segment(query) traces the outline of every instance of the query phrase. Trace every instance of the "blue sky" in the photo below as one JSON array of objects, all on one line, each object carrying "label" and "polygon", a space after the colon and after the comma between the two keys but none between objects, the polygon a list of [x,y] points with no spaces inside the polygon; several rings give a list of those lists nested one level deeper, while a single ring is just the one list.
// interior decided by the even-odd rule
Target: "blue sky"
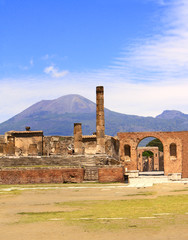
[{"label": "blue sky", "polygon": [[124,113],[146,116],[155,116],[166,109],[176,109],[188,113],[188,80],[188,0],[182,0],[47,0],[33,1],[15,0],[0,0],[0,122],[4,121],[38,101],[45,99],[53,99],[71,93],[80,94],[95,101],[95,85],[105,85],[105,106],[112,110]]}]

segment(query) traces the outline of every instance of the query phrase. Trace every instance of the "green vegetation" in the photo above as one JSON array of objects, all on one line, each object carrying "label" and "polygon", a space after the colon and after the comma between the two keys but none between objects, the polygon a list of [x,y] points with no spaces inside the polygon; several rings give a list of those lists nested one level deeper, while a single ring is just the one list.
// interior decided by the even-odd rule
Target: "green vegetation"
[{"label": "green vegetation", "polygon": [[149,151],[144,151],[142,154],[142,156],[148,157],[152,157],[153,156],[153,152]]},{"label": "green vegetation", "polygon": [[22,191],[17,189],[12,189],[9,191],[1,191],[1,188],[0,190],[0,197],[3,196],[7,195],[5,196],[9,195],[10,196],[17,195],[21,194]]},{"label": "green vegetation", "polygon": [[116,186],[120,185],[120,186],[125,184],[117,183],[107,183],[89,182],[86,182],[82,183],[50,183],[32,184],[15,184],[17,185],[4,184],[0,185],[0,190],[8,188],[22,189],[27,188],[27,189],[38,188],[53,188],[70,187],[79,187],[88,186],[92,187],[94,184],[95,188],[97,184],[99,186],[103,185],[107,186],[108,185],[110,186],[114,184]]},{"label": "green vegetation", "polygon": [[154,199],[134,199],[128,200],[98,201],[79,201],[56,203],[59,207],[62,207],[62,211],[46,212],[23,212],[19,213],[21,217],[20,222],[28,223],[44,221],[64,221],[68,224],[79,225],[86,229],[95,230],[105,229],[110,230],[117,230],[127,228],[159,228],[176,223],[181,224],[188,224],[186,216],[188,201],[188,195],[179,195],[177,196],[164,196],[158,197]]},{"label": "green vegetation", "polygon": [[155,195],[155,192],[140,192],[133,194],[128,194],[124,196],[148,196]]},{"label": "green vegetation", "polygon": [[188,191],[188,188],[184,188],[186,189],[178,189],[171,191],[174,192],[181,192]]},{"label": "green vegetation", "polygon": [[161,141],[158,139],[156,138],[154,139],[147,144],[146,146],[148,147],[149,146],[154,147],[154,146],[158,147],[160,152],[163,152],[163,145]]}]

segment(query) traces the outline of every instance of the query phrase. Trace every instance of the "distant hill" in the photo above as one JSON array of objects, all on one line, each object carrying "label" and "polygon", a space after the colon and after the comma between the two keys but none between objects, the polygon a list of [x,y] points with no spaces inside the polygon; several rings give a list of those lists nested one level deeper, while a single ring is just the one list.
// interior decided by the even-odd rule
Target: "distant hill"
[{"label": "distant hill", "polygon": [[157,116],[156,117],[156,118],[165,119],[186,119],[184,120],[188,119],[188,114],[185,114],[179,111],[175,110],[167,110],[163,111],[163,113]]},{"label": "distant hill", "polygon": [[[26,126],[30,126],[32,130],[43,130],[45,135],[62,135],[66,136],[73,135],[73,124],[77,122],[81,122],[83,127],[83,134],[91,134],[96,131],[96,105],[91,101],[79,95],[70,94],[53,100],[43,100],[31,106],[19,114],[0,124],[0,134],[4,134],[6,131],[15,130],[24,130]],[[105,134],[114,136],[119,132],[134,132],[151,131],[175,131],[188,130],[188,115],[174,110],[166,110],[155,118],[151,117],[144,117],[133,115],[122,114],[105,109]]]}]

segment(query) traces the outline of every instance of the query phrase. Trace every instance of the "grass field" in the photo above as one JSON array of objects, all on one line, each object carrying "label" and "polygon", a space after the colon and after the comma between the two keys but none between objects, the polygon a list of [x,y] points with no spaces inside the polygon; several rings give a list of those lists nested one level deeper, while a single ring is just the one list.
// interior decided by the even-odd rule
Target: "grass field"
[{"label": "grass field", "polygon": [[0,221],[0,231],[2,239],[16,239],[32,239],[71,239],[77,236],[82,239],[86,238],[95,239],[119,239],[114,236],[118,235],[120,240],[125,235],[129,236],[129,239],[137,239],[135,237],[142,239],[175,239],[176,236],[180,240],[188,239],[188,188],[186,184],[159,184],[152,187],[140,189],[134,188],[124,188],[122,184],[58,184],[42,184],[38,185],[18,185],[12,186],[0,185],[0,208],[1,212]]}]

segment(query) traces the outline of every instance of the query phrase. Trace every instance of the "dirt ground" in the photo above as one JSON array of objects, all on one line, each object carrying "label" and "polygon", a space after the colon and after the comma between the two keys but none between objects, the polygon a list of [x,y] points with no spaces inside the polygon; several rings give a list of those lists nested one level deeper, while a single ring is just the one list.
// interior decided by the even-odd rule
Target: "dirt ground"
[{"label": "dirt ground", "polygon": [[[155,240],[171,240],[169,239],[188,240],[188,225],[186,220],[183,225],[178,224],[170,225],[159,230],[147,229],[127,229],[112,231],[103,230],[97,231],[89,231],[75,225],[69,225],[63,221],[51,221],[27,223],[20,222],[21,216],[17,213],[24,212],[40,212],[60,211],[61,207],[54,203],[74,201],[99,200],[115,200],[155,198],[158,196],[171,195],[188,194],[188,184],[177,183],[173,183],[169,184],[159,184],[152,187],[144,188],[125,188],[123,184],[97,184],[65,185],[57,185],[58,188],[48,185],[51,189],[26,189],[17,194],[8,192],[4,193],[1,187],[0,192],[0,239],[5,240],[26,240],[45,240],[49,239],[54,240],[60,239],[67,240],[81,239],[82,240],[90,239],[101,240],[118,240],[126,239],[131,240],[135,239],[144,240],[148,239]],[[155,192],[155,195],[143,195],[148,192]],[[185,217],[188,218],[188,210]],[[24,188],[27,186],[19,186]],[[141,191],[143,194],[139,194]]]}]

